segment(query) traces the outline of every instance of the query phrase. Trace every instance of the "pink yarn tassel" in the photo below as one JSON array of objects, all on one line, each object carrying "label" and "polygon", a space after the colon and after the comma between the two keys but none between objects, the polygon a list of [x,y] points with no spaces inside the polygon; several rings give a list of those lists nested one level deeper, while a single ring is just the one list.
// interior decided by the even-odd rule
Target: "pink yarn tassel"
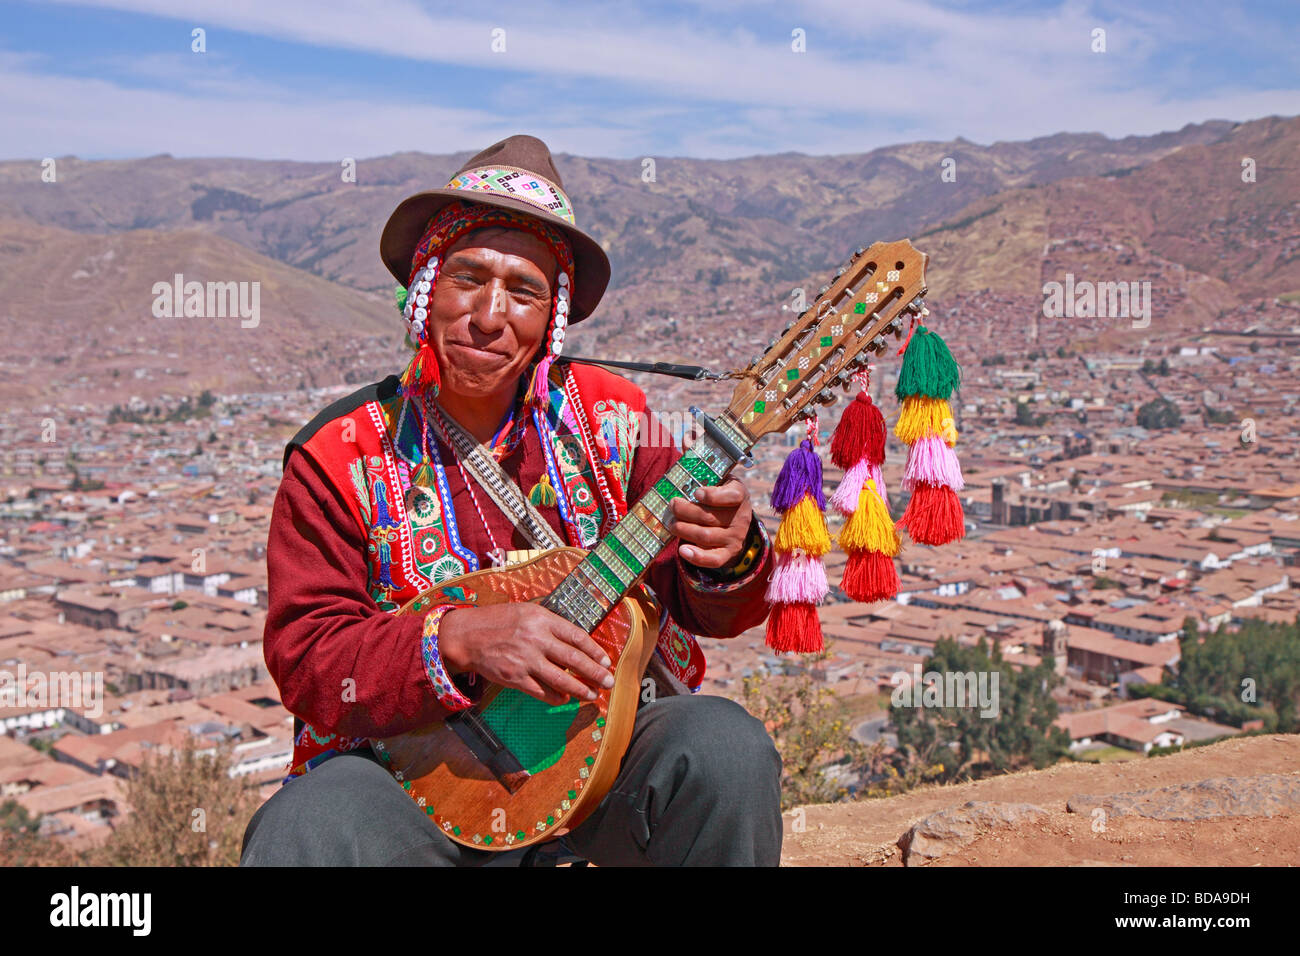
[{"label": "pink yarn tassel", "polygon": [[883,501],[888,505],[888,496],[880,464],[875,463],[871,463],[869,473],[867,479],[875,483],[875,489]]},{"label": "pink yarn tassel", "polygon": [[549,353],[539,361],[534,374],[530,399],[531,403],[536,407],[545,409],[549,401],[549,371],[555,357]]},{"label": "pink yarn tassel", "polygon": [[904,490],[913,491],[918,483],[946,486],[956,491],[964,489],[964,481],[956,454],[939,436],[930,435],[916,441],[911,447],[906,465],[903,486]]},{"label": "pink yarn tassel", "polygon": [[800,553],[789,555],[780,555],[770,578],[765,596],[767,602],[773,604],[818,604],[827,594],[829,589],[824,567],[821,561],[813,559]]},{"label": "pink yarn tassel", "polygon": [[846,516],[850,515],[856,510],[861,490],[866,480],[871,477],[871,470],[878,467],[873,465],[864,458],[848,469],[831,499],[831,505],[842,514]]}]

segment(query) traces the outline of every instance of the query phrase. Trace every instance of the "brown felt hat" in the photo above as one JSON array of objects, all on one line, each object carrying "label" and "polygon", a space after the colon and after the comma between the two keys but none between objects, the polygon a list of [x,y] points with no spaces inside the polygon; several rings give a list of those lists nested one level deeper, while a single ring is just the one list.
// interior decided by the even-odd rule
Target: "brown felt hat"
[{"label": "brown felt hat", "polygon": [[587,317],[597,307],[610,279],[610,263],[603,249],[595,240],[577,227],[572,207],[548,148],[542,140],[528,135],[514,135],[495,143],[466,162],[451,178],[446,187],[416,194],[404,200],[391,215],[381,235],[381,256],[389,271],[403,287],[409,282],[413,252],[434,214],[454,200],[478,202],[526,213],[563,231],[572,244],[574,255],[574,276],[570,324]]}]

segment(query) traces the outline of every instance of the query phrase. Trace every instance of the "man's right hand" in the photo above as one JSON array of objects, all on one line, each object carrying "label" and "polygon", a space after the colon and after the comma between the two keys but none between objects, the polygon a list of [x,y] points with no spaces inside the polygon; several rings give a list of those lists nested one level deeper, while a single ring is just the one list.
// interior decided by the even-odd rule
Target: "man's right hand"
[{"label": "man's right hand", "polygon": [[535,603],[505,603],[453,609],[445,613],[438,627],[438,650],[448,674],[473,672],[496,684],[515,688],[553,705],[563,704],[571,695],[585,701],[596,699],[596,688],[611,688],[614,682],[608,655],[584,630]]}]

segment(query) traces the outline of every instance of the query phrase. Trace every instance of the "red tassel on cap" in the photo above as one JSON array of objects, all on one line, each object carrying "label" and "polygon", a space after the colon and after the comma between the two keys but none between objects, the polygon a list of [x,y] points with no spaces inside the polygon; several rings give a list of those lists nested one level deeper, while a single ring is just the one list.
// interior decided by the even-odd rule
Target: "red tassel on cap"
[{"label": "red tassel on cap", "polygon": [[436,397],[441,385],[439,364],[435,352],[427,340],[417,350],[401,377],[402,395],[413,396],[426,393]]}]

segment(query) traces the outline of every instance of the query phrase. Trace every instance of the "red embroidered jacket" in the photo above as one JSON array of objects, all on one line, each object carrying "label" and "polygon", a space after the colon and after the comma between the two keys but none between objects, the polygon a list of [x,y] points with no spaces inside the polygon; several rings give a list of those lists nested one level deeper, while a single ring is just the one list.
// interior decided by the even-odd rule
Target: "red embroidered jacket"
[{"label": "red embroidered jacket", "polygon": [[[286,446],[283,478],[274,504],[267,550],[269,605],[264,634],[264,658],[287,709],[297,717],[292,775],[300,774],[334,753],[364,745],[367,738],[392,736],[443,718],[450,712],[439,701],[421,647],[423,616],[392,616],[391,611],[419,592],[409,588],[387,595],[374,589],[374,544],[358,511],[357,488],[366,486],[329,447],[336,432],[374,421],[384,448],[394,451],[386,433],[403,431],[396,419],[396,375],[331,404]],[[678,559],[675,541],[651,564],[645,579],[675,621],[691,633],[727,638],[761,622],[770,609],[763,596],[774,558],[767,544],[751,573],[720,590]],[[483,567],[492,545],[449,448],[437,443],[460,545],[474,552]],[[622,472],[626,503],[635,503],[681,455],[671,442],[647,443],[647,435],[638,434],[635,449],[624,449],[631,473]],[[501,460],[501,466],[525,491],[537,483],[548,463],[536,430],[528,427],[518,446]],[[625,380],[593,367],[572,366],[586,408],[599,407],[600,396],[616,395],[644,408],[644,396]],[[480,488],[475,491],[495,543],[509,550],[530,546]],[[697,689],[703,676],[704,659],[690,635],[690,686]],[[556,505],[539,505],[538,510],[563,537],[565,528]],[[380,457],[370,456],[371,470],[399,484],[381,467]],[[649,434],[664,433],[651,415]],[[405,462],[399,462],[402,481],[410,482]],[[375,594],[393,598],[381,609]],[[467,690],[466,674],[454,682]]]}]

